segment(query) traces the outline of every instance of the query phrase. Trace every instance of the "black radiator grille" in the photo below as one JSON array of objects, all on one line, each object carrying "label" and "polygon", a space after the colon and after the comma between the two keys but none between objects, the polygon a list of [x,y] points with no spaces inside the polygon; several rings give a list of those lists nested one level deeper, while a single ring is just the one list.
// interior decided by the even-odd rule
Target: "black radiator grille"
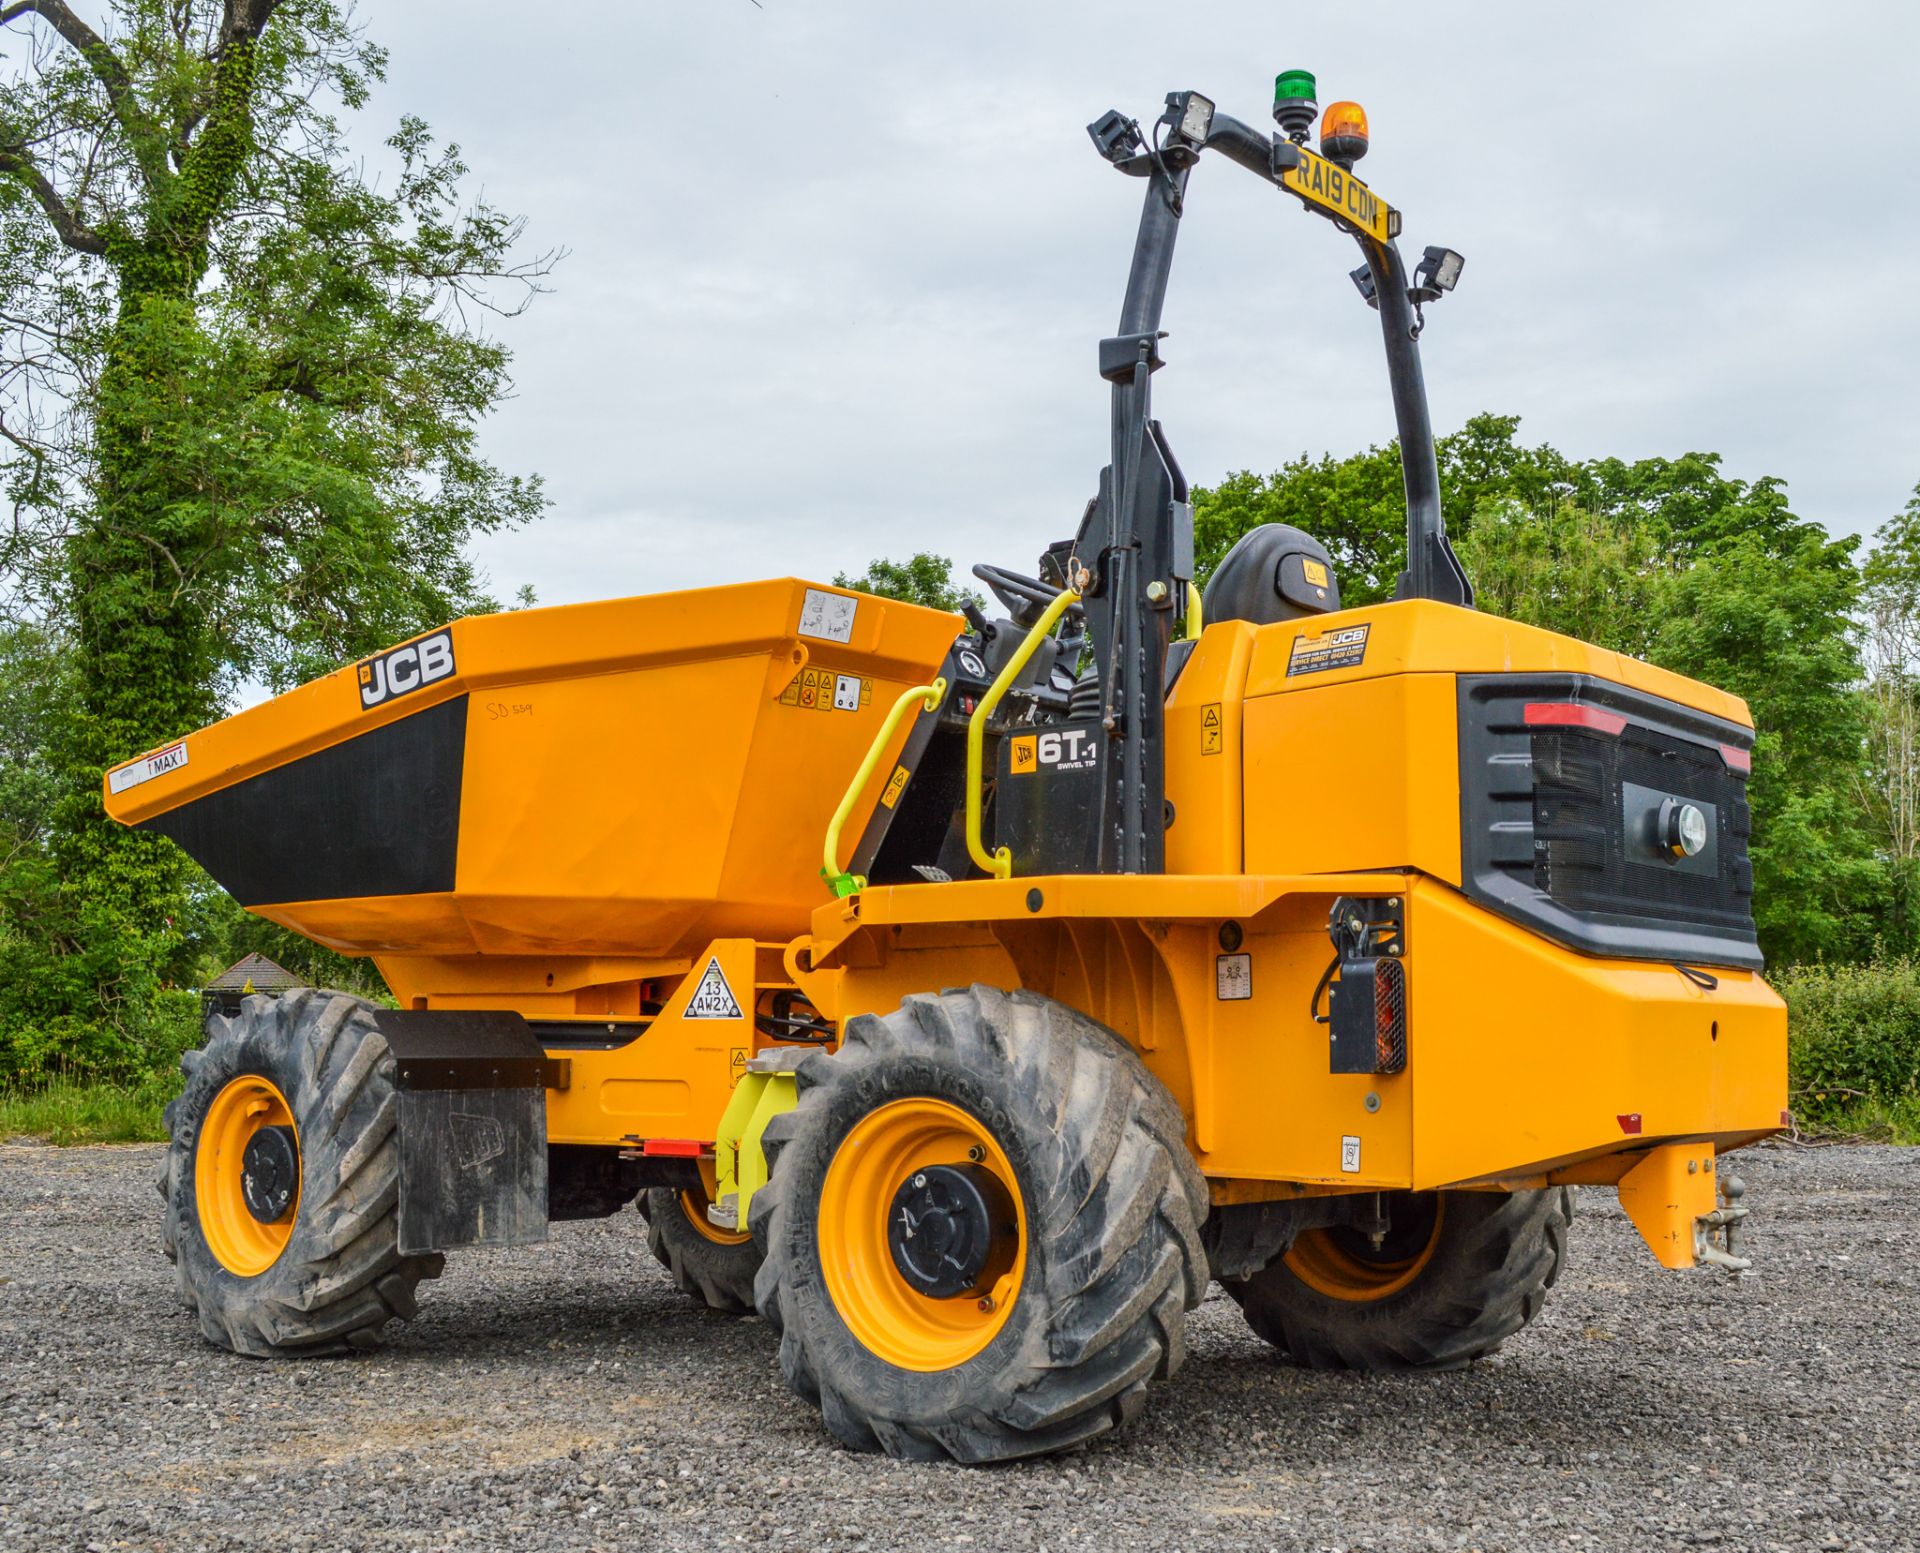
[{"label": "black radiator grille", "polygon": [[[1464,883],[1470,896],[1570,946],[1594,954],[1744,966],[1760,964],[1752,920],[1751,815],[1745,791],[1752,730],[1607,681],[1565,674],[1463,676],[1460,682]],[[1659,804],[1694,803],[1709,817],[1708,844],[1696,857],[1676,860],[1658,846],[1652,829]]]}]

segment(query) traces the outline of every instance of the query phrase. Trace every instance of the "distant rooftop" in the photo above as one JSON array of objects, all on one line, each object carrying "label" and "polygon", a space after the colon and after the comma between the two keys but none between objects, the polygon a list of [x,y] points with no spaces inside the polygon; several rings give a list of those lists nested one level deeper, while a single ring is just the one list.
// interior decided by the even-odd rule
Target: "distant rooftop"
[{"label": "distant rooftop", "polygon": [[301,979],[264,955],[253,953],[245,956],[209,982],[203,990],[213,992],[277,994],[306,985]]}]

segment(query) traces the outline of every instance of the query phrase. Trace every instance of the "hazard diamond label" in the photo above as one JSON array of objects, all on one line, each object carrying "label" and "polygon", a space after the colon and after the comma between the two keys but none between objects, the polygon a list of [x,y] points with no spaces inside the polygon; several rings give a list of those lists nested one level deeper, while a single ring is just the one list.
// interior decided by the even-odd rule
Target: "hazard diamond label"
[{"label": "hazard diamond label", "polygon": [[716,957],[711,957],[684,1015],[686,1019],[737,1020],[743,1017],[742,1010],[731,989]]}]

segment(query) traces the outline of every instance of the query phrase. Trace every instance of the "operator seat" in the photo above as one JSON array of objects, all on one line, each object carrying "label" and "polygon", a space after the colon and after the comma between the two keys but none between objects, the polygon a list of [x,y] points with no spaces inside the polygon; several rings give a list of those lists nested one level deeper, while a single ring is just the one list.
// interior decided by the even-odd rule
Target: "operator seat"
[{"label": "operator seat", "polygon": [[1243,620],[1260,626],[1338,610],[1341,606],[1338,582],[1327,549],[1308,534],[1287,524],[1266,524],[1247,532],[1234,544],[1214,572],[1203,593],[1202,617],[1206,625],[1225,620]]}]

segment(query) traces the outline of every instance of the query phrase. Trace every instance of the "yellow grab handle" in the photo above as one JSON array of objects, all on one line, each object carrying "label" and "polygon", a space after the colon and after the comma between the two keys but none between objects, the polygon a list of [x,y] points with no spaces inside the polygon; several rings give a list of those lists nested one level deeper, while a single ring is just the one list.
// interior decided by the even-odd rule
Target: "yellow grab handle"
[{"label": "yellow grab handle", "polygon": [[1202,596],[1201,589],[1190,581],[1187,585],[1187,607],[1185,627],[1185,636],[1187,640],[1197,640],[1201,634],[1204,626]]},{"label": "yellow grab handle", "polygon": [[984,735],[988,718],[1066,610],[1081,599],[1078,592],[1066,588],[1053,599],[978,704],[968,724],[967,745],[966,843],[974,864],[995,878],[1009,878],[1013,872],[1010,849],[1001,847],[991,854],[986,852],[982,836]]},{"label": "yellow grab handle", "polygon": [[830,822],[825,835],[823,876],[835,887],[836,894],[845,895],[864,886],[866,880],[842,872],[838,860],[842,829],[851,816],[859,795],[863,791],[905,716],[918,703],[922,710],[931,711],[938,707],[946,693],[947,681],[941,676],[931,684],[911,688],[900,695],[890,709]]}]

